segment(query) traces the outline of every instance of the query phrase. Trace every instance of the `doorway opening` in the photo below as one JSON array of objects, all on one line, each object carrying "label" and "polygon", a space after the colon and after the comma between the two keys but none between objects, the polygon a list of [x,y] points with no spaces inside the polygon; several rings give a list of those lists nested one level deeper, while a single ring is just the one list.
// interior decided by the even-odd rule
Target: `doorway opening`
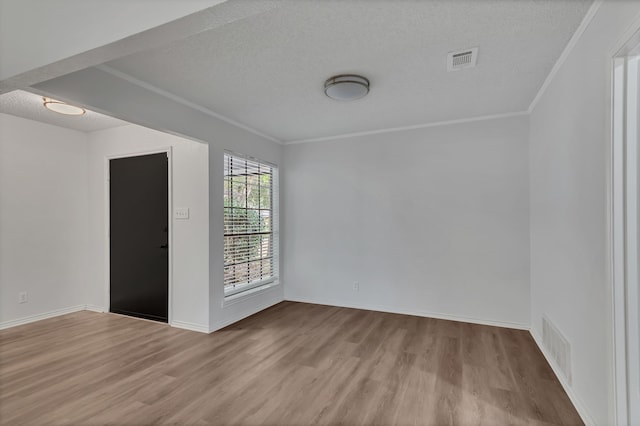
[{"label": "doorway opening", "polygon": [[109,311],[115,313],[163,322],[169,322],[170,248],[170,227],[169,202],[170,198],[169,171],[169,151],[108,158],[109,268]]},{"label": "doorway opening", "polygon": [[613,109],[611,125],[612,130],[611,195],[612,208],[611,212],[613,299],[616,424],[640,424],[640,270],[639,265],[640,243],[640,60],[640,22],[635,27],[635,33],[626,39],[613,56],[612,85],[612,105]]}]

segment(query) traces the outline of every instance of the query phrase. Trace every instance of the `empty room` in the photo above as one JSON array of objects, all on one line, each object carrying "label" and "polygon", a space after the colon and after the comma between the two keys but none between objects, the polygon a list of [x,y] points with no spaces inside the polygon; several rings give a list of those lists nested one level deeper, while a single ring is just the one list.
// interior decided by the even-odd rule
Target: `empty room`
[{"label": "empty room", "polygon": [[0,425],[640,425],[640,0],[129,0],[0,0]]}]

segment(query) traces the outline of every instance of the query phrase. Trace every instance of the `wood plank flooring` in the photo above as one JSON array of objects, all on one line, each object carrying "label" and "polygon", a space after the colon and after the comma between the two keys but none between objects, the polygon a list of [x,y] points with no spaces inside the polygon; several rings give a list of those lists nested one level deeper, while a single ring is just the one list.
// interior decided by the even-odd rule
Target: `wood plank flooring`
[{"label": "wood plank flooring", "polygon": [[575,425],[583,423],[528,332],[435,319],[301,303],[283,302],[218,332],[209,335],[172,328],[166,325],[109,314],[80,312],[0,331],[0,423],[4,425],[234,425],[500,425]]}]

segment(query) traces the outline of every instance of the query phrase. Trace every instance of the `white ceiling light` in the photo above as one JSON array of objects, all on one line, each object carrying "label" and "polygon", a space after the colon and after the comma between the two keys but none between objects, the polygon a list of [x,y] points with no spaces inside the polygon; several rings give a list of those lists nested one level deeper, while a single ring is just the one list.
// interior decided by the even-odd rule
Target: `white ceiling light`
[{"label": "white ceiling light", "polygon": [[362,98],[369,93],[369,89],[370,83],[368,79],[364,77],[356,75],[337,75],[339,76],[334,76],[325,81],[324,88],[324,92],[329,98],[340,101],[350,101]]},{"label": "white ceiling light", "polygon": [[86,113],[85,109],[56,100],[49,98],[43,97],[43,103],[44,107],[51,111],[62,114],[67,115],[74,115],[78,116]]}]

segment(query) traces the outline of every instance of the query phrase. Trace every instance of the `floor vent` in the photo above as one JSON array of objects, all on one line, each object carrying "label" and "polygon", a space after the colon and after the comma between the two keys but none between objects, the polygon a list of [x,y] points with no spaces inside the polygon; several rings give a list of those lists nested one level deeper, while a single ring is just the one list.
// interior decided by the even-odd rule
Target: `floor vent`
[{"label": "floor vent", "polygon": [[478,48],[474,48],[466,49],[461,51],[449,52],[447,56],[447,67],[448,71],[456,71],[462,69],[475,67],[477,62],[477,58]]},{"label": "floor vent", "polygon": [[543,344],[547,352],[552,358],[556,365],[560,370],[568,384],[571,385],[571,348],[569,342],[549,319],[543,316],[542,321],[542,336]]}]

